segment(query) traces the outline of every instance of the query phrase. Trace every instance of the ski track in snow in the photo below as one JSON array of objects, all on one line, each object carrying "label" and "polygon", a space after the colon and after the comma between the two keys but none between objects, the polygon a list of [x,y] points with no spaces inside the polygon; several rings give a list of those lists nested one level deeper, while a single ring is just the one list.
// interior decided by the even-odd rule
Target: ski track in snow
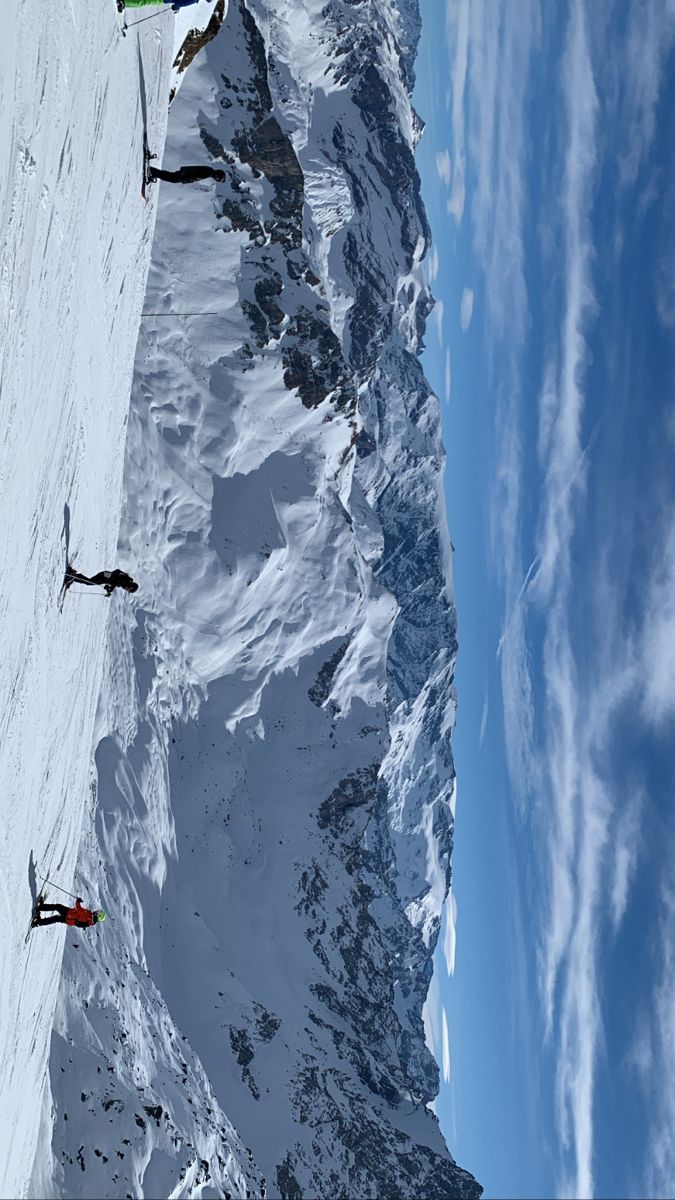
[{"label": "ski track in snow", "polygon": [[[36,866],[70,889],[83,815],[92,780],[90,755],[108,612],[114,619],[121,601],[71,590],[61,613],[56,602],[63,575],[68,529],[71,555],[85,573],[115,561],[129,390],[154,223],[154,204],[140,201],[143,111],[147,111],[151,139],[160,149],[164,139],[172,36],[169,23],[121,39],[112,2],[44,4],[44,0],[17,0],[0,40],[0,451],[0,487],[3,499],[0,554],[5,569],[0,604],[0,793],[3,813],[0,859],[0,1196],[25,1195],[34,1155],[64,939],[59,928],[36,930],[24,945],[32,898],[40,886]],[[141,59],[146,97],[139,87]],[[52,890],[49,899],[67,900]]]}]

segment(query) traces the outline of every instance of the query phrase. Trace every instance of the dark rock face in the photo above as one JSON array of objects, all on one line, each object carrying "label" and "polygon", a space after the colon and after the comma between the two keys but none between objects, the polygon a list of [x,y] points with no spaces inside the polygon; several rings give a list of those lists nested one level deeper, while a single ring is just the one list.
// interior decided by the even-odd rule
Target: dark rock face
[{"label": "dark rock face", "polygon": [[376,796],[377,784],[381,763],[377,762],[358,770],[340,781],[338,785],[320,806],[318,819],[320,828],[330,827],[339,832],[344,829],[351,809],[374,805]]},{"label": "dark rock face", "polygon": [[321,707],[329,697],[333,680],[340,663],[349,647],[349,640],[342,642],[331,656],[322,666],[313,685],[308,691],[309,698],[317,707]]},{"label": "dark rock face", "polygon": [[[223,54],[222,41],[218,49],[219,73],[222,89],[218,101],[223,116],[215,126],[204,122],[200,128],[203,143],[210,153],[224,162],[228,180],[218,191],[219,216],[234,230],[247,230],[260,251],[252,247],[246,258],[246,275],[255,279],[254,296],[241,298],[256,346],[260,349],[279,337],[280,324],[287,318],[282,353],[286,387],[297,390],[306,408],[316,407],[330,396],[341,409],[354,410],[355,388],[343,357],[342,346],[326,318],[327,309],[316,289],[319,282],[303,249],[304,175],[291,141],[274,113],[269,81],[270,68],[265,44],[251,11],[242,0],[234,0],[225,28],[230,44]],[[250,178],[241,166],[249,167],[254,179],[263,178],[267,184],[262,203],[255,200]],[[236,160],[224,148],[225,142],[235,150]]]}]

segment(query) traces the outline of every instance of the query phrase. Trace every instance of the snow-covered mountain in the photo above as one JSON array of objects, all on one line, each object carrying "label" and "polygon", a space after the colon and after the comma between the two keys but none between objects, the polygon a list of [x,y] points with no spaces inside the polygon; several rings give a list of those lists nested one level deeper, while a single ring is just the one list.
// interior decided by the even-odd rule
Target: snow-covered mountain
[{"label": "snow-covered mountain", "polygon": [[112,600],[95,741],[96,783],[79,854],[77,891],[106,905],[110,920],[92,935],[67,936],[35,1182],[35,1194],[72,1196],[474,1197],[481,1186],[451,1158],[430,1105],[438,1089],[438,1068],[425,1043],[422,1016],[450,871],[454,770],[449,740],[454,716],[455,619],[442,492],[438,406],[416,358],[432,302],[421,269],[429,238],[413,156],[421,126],[409,99],[420,19],[415,0],[232,0],[222,4],[172,103],[163,166],[206,161],[223,169],[226,180],[184,187],[161,183],[148,287],[137,350],[127,440],[119,559],[142,584],[135,602]]}]

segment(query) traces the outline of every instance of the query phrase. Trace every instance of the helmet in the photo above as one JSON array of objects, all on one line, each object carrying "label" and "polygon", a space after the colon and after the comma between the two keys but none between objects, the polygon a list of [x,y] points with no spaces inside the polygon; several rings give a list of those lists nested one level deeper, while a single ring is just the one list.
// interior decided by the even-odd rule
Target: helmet
[{"label": "helmet", "polygon": [[105,920],[106,916],[105,910],[101,909],[96,912],[96,918],[97,922],[101,922]]}]

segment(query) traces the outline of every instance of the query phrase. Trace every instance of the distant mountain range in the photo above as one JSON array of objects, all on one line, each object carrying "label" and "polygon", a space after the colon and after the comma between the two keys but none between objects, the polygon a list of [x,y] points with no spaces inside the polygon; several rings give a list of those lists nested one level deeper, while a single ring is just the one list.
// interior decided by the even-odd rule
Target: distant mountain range
[{"label": "distant mountain range", "polygon": [[430,1105],[438,1091],[438,1067],[425,1042],[422,1016],[450,873],[453,837],[455,608],[448,584],[449,543],[442,500],[439,410],[417,359],[432,303],[422,268],[430,240],[413,153],[422,128],[410,99],[420,22],[416,0],[232,0],[220,4],[171,105],[164,167],[204,162],[224,170],[225,182],[160,185],[146,312],[140,330],[128,430],[120,561],[141,583],[136,610],[113,600],[96,741],[96,803],[83,837],[78,873],[97,887],[110,917],[95,946],[67,944],[51,1060],[53,1193],[70,1197],[480,1197],[482,1188],[450,1155]]}]

